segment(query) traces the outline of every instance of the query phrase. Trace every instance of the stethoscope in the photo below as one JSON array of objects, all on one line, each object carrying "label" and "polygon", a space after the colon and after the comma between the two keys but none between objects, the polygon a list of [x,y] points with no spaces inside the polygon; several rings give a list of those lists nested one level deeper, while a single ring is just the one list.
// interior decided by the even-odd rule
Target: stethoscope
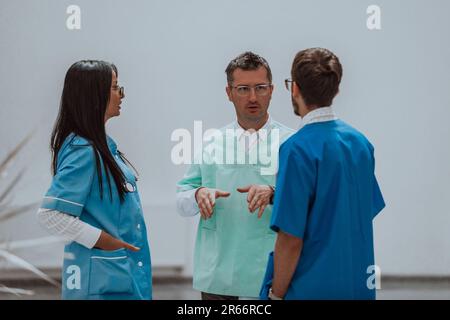
[{"label": "stethoscope", "polygon": [[[124,164],[125,163],[128,167],[128,163],[130,168],[131,167],[135,174],[134,173],[135,179],[135,181],[138,181],[138,177],[139,175],[135,168],[131,164],[127,159],[123,157],[123,154],[119,151],[118,150],[118,155]],[[135,185],[134,185],[130,182],[126,182],[125,181],[124,186],[128,193],[129,192],[131,193],[136,191],[137,189]]]}]

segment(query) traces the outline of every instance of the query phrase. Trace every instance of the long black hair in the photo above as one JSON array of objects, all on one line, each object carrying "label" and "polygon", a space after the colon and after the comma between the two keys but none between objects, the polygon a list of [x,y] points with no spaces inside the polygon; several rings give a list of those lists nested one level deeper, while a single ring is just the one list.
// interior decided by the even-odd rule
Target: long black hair
[{"label": "long black hair", "polygon": [[103,198],[102,168],[100,160],[103,163],[108,183],[110,198],[112,199],[110,175],[113,179],[122,203],[126,191],[124,174],[114,159],[108,147],[105,125],[105,113],[109,102],[113,70],[118,75],[116,65],[104,61],[90,60],[82,60],[73,64],[66,73],[59,111],[51,137],[50,147],[52,152],[52,170],[54,175],[56,174],[58,153],[67,136],[73,133],[88,140],[94,149],[96,164],[96,169],[99,182],[100,194]]}]

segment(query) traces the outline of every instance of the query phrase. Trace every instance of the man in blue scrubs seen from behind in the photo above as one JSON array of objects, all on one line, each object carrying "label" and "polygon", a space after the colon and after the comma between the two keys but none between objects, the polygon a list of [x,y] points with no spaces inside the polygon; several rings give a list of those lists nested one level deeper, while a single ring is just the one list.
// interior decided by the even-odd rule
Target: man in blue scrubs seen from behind
[{"label": "man in blue scrubs seen from behind", "polygon": [[337,57],[327,49],[313,48],[300,51],[294,59],[291,71],[292,79],[286,79],[286,87],[291,93],[294,112],[302,118],[302,128],[281,146],[279,154],[279,166],[271,224],[271,228],[278,233],[274,252],[270,257],[260,298],[281,299],[375,299],[375,290],[369,279],[374,271],[373,219],[385,206],[375,175],[374,148],[364,135],[344,122],[338,119],[331,106],[333,98],[338,94],[342,73],[342,67]]}]

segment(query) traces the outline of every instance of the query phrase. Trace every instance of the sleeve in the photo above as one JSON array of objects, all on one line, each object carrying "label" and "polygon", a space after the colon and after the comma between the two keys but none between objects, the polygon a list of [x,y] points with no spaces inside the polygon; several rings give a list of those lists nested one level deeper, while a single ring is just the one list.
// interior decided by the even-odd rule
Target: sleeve
[{"label": "sleeve", "polygon": [[373,218],[377,216],[380,211],[385,207],[385,203],[379,186],[376,178],[374,174],[373,181],[373,194],[372,199],[373,203],[372,208],[372,214]]},{"label": "sleeve", "polygon": [[371,149],[370,147],[372,157],[373,165],[373,176],[372,197],[372,217],[375,218],[381,210],[385,207],[385,203],[375,174],[375,164],[374,149],[372,145],[370,145]]},{"label": "sleeve", "polygon": [[187,171],[184,176],[177,184],[177,193],[186,191],[196,189],[200,187],[202,183],[202,178],[200,165],[198,164],[192,164]]},{"label": "sleeve", "polygon": [[51,234],[62,238],[62,239],[66,244],[75,241],[89,249],[94,247],[101,235],[101,230],[90,225],[76,217],[54,210],[46,209],[39,209],[37,214],[39,223]]},{"label": "sleeve", "polygon": [[195,199],[195,194],[196,190],[200,187],[202,183],[201,168],[199,164],[192,164],[184,176],[177,184],[177,209],[178,213],[182,216],[193,216],[197,214],[199,210],[197,203]]},{"label": "sleeve", "polygon": [[186,217],[194,216],[199,213],[199,208],[195,198],[195,194],[198,189],[198,188],[194,189],[180,192],[177,192],[176,198],[177,196],[177,210],[180,215]]},{"label": "sleeve", "polygon": [[375,218],[381,210],[385,207],[385,203],[375,174],[375,157],[374,155],[375,151],[373,146],[369,141],[368,143],[368,147],[370,151],[372,163],[373,182],[372,183],[372,218]]},{"label": "sleeve", "polygon": [[51,185],[44,197],[40,208],[56,210],[75,216],[80,216],[89,195],[96,169],[96,165],[94,151],[91,146],[72,146],[68,145],[65,152],[62,152],[58,161],[57,171],[53,178]]},{"label": "sleeve", "polygon": [[307,222],[308,213],[314,192],[315,176],[314,162],[309,159],[305,151],[294,152],[291,145],[284,144],[280,149],[279,169],[276,184],[276,189],[271,221],[271,229],[277,232],[281,229],[284,232],[299,238],[303,238]]}]

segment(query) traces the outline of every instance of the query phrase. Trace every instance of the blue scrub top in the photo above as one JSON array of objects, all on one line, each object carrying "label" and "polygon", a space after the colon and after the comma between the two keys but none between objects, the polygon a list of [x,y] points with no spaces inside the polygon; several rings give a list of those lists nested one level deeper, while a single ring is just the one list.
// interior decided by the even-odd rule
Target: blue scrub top
[{"label": "blue scrub top", "polygon": [[369,277],[373,276],[374,254],[372,220],[385,206],[374,172],[375,166],[374,149],[370,142],[359,132],[341,120],[335,120],[308,124],[302,128],[281,146],[279,156],[279,166],[271,225],[274,231],[281,231],[303,239],[303,249],[291,283],[284,299],[375,299],[375,289],[370,289],[367,284]]},{"label": "blue scrub top", "polygon": [[110,197],[108,184],[103,163],[101,163],[103,184],[103,194],[100,193],[94,150],[88,141],[81,137],[72,134],[67,137],[58,154],[57,163],[57,169],[51,185],[45,196],[41,207],[60,211],[79,218],[83,221],[110,234],[114,237],[140,248],[136,253],[123,249],[111,251],[96,249],[89,249],[73,241],[65,246],[64,263],[62,273],[62,299],[151,299],[152,294],[150,249],[148,244],[146,228],[136,182],[136,178],[132,171],[124,162],[119,155],[116,144],[111,138],[107,137],[108,146],[115,160],[124,174],[129,191],[125,194],[124,201],[121,203],[113,178],[110,178],[111,184],[112,198]]}]

